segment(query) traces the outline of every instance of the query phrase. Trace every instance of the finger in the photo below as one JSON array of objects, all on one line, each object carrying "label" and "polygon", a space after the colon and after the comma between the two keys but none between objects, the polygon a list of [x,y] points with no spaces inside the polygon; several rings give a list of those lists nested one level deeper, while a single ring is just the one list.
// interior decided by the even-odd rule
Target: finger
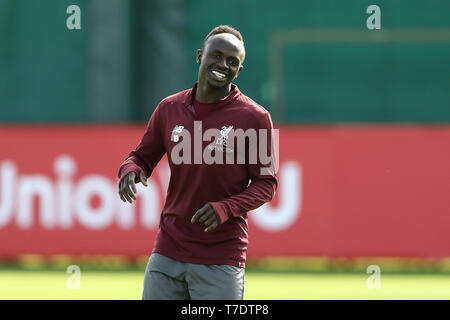
[{"label": "finger", "polygon": [[136,188],[134,179],[135,175],[132,171],[132,173],[130,173],[126,179],[124,179],[123,193],[127,195],[128,197],[133,199],[136,200],[135,192],[136,194]]},{"label": "finger", "polygon": [[124,196],[124,180],[126,179],[122,179],[119,184],[119,195],[122,201],[125,202],[126,202],[126,200]]},{"label": "finger", "polygon": [[202,212],[198,211],[192,216],[191,220],[191,224],[192,223],[198,222],[197,221],[199,218],[201,214],[201,213]]},{"label": "finger", "polygon": [[213,223],[217,221],[216,217],[215,216],[211,216],[205,221],[204,221],[203,225],[206,227],[208,227],[213,224]]},{"label": "finger", "polygon": [[132,202],[129,195],[130,191],[129,190],[128,182],[129,176],[126,176],[120,181],[119,186],[119,194],[122,200],[122,201],[126,202],[127,201],[131,203]]},{"label": "finger", "polygon": [[132,203],[132,201],[128,194],[125,192],[124,194],[123,192],[123,197],[130,203]]},{"label": "finger", "polygon": [[124,202],[126,202],[122,195],[120,191],[119,190],[119,195],[120,199]]},{"label": "finger", "polygon": [[199,223],[203,223],[211,218],[211,211],[206,211],[198,220]]},{"label": "finger", "polygon": [[135,198],[135,197],[127,182],[126,181],[122,187],[121,192],[121,193],[126,200],[129,201],[128,199]]},{"label": "finger", "polygon": [[192,217],[191,219],[191,223],[196,223],[201,216],[201,212],[199,211],[197,211]]},{"label": "finger", "polygon": [[133,192],[130,188],[128,195],[129,193],[130,198],[133,198],[131,199],[136,200],[136,196],[134,192],[133,194]]},{"label": "finger", "polygon": [[142,184],[146,187],[147,187],[147,181],[146,181],[147,179],[143,170],[142,172],[141,170],[140,175],[140,180]]},{"label": "finger", "polygon": [[123,191],[124,186],[124,182],[125,178],[124,178],[120,181],[119,186],[119,193],[122,193]]},{"label": "finger", "polygon": [[215,221],[213,224],[208,227],[203,231],[208,232],[210,232],[214,230],[218,225],[217,221],[216,223]]},{"label": "finger", "polygon": [[125,200],[131,203],[131,200],[129,194],[128,195],[129,190],[128,186],[125,180],[123,186],[122,184],[121,194]]},{"label": "finger", "polygon": [[129,175],[128,180],[128,185],[131,186],[132,191],[135,193],[137,193],[136,187],[135,184],[135,175],[133,172]]},{"label": "finger", "polygon": [[197,211],[191,219],[191,223],[193,223],[197,222],[199,218],[203,215],[207,208],[205,206],[203,207]]}]

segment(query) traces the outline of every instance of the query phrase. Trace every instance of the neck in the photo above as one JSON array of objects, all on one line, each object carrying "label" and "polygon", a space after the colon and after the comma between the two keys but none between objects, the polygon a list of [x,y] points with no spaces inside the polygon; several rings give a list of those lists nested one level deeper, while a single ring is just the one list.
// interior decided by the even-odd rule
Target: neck
[{"label": "neck", "polygon": [[231,84],[228,85],[223,87],[213,87],[206,82],[204,82],[198,81],[195,98],[198,102],[205,103],[212,103],[216,102],[225,97],[230,93],[231,89]]}]

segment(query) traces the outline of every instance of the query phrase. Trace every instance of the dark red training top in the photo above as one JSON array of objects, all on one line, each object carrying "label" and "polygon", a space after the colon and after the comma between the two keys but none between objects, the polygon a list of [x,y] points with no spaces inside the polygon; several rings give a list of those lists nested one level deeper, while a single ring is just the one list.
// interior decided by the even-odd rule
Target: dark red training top
[{"label": "dark red training top", "polygon": [[199,120],[203,120],[209,113],[213,107],[214,107],[215,103],[202,103],[198,101],[194,98],[193,104],[194,108],[194,111],[196,115]]},{"label": "dark red training top", "polygon": [[[228,138],[226,134],[203,141],[202,137],[208,129],[215,128],[229,133],[229,129],[241,129],[245,132],[249,129],[265,129],[270,140],[273,125],[269,112],[239,91],[234,84],[228,96],[209,106],[210,110],[204,113],[200,120],[194,109],[196,83],[193,88],[172,95],[161,101],[151,116],[142,139],[136,149],[130,153],[119,170],[119,180],[133,170],[138,176],[142,169],[148,178],[163,155],[167,153],[171,174],[165,204],[161,214],[160,223],[153,251],[183,262],[202,264],[226,264],[244,267],[248,242],[247,213],[270,201],[274,197],[277,186],[277,181],[274,166],[260,161],[250,161],[249,150],[255,148],[250,139],[245,142],[245,163],[236,161],[241,148],[237,148],[237,141],[232,144],[223,142]],[[197,210],[207,203],[213,207],[218,216],[219,226],[211,232],[204,232],[205,227],[199,223],[192,224],[190,220]],[[209,147],[214,157],[215,152],[223,153],[223,163],[206,164],[202,153]],[[271,156],[272,144],[268,141],[266,154]],[[233,154],[235,161],[226,161],[227,152]],[[180,142],[189,147],[180,152]],[[180,163],[173,154],[182,156],[184,160]]]}]

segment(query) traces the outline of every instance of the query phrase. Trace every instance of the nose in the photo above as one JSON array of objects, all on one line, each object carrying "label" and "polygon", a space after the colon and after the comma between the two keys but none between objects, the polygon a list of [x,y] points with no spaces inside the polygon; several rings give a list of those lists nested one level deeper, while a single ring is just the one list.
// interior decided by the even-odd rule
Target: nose
[{"label": "nose", "polygon": [[228,64],[227,66],[226,60],[227,59],[223,58],[221,59],[218,61],[217,61],[216,65],[221,68],[224,69],[228,69]]}]

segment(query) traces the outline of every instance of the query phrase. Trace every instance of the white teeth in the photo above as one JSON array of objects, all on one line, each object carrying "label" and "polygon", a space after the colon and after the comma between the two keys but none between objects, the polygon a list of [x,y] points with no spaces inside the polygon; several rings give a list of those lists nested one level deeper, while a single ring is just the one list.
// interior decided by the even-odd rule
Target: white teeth
[{"label": "white teeth", "polygon": [[220,78],[225,78],[226,76],[226,75],[217,71],[212,71],[213,74]]}]

